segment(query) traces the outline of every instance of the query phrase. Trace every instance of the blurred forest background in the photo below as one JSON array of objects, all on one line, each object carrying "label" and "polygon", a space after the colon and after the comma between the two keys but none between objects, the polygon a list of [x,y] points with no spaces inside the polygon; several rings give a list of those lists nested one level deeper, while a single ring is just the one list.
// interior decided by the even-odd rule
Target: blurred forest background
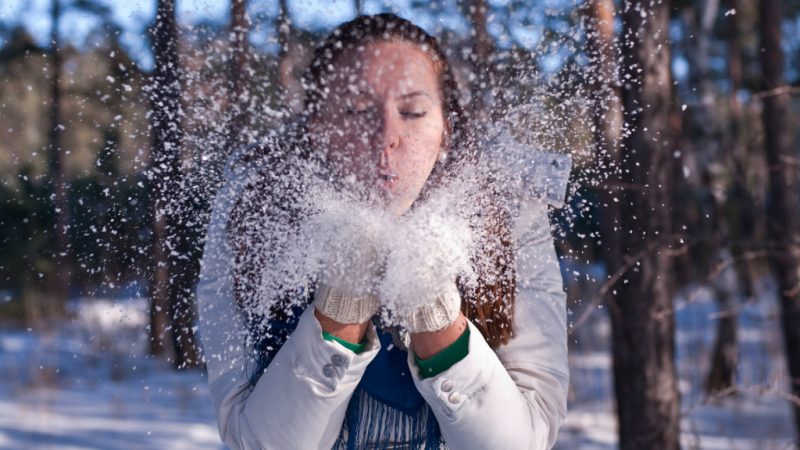
[{"label": "blurred forest background", "polygon": [[[126,6],[98,0],[43,0],[29,4],[13,1],[0,7],[0,372],[10,383],[0,391],[0,447],[72,446],[122,448],[113,426],[70,422],[69,416],[104,417],[107,403],[115,420],[141,424],[127,429],[140,448],[160,448],[165,443],[187,442],[186,447],[219,448],[210,401],[203,392],[201,349],[197,348],[193,298],[210,204],[229,150],[267,134],[300,107],[303,93],[299,78],[314,47],[332,27],[360,13],[396,12],[439,36],[456,68],[468,110],[492,123],[503,122],[576,159],[567,207],[552,214],[568,299],[571,374],[570,413],[560,435],[559,448],[798,448],[800,433],[800,2],[785,0],[624,1],[586,0],[334,1],[140,1]],[[171,430],[137,416],[147,409],[162,408]],[[83,414],[74,408],[111,398]],[[47,414],[60,417],[59,426],[41,424]]]}]

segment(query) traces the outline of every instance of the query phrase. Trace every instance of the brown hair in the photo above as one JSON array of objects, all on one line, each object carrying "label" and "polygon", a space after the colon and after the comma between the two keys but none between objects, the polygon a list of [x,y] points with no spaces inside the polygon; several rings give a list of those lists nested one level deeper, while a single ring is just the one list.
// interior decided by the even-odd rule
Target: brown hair
[{"label": "brown hair", "polygon": [[[229,236],[237,235],[239,239],[231,242],[236,254],[234,289],[238,305],[245,311],[259,280],[256,268],[269,263],[252,250],[255,246],[249,239],[264,239],[253,227],[263,226],[263,214],[283,214],[292,222],[296,222],[298,212],[287,199],[292,193],[278,192],[274,189],[281,175],[292,169],[283,156],[287,154],[310,160],[317,158],[307,144],[305,128],[309,118],[318,112],[320,101],[325,98],[327,77],[331,74],[339,57],[346,51],[373,42],[392,42],[412,44],[429,55],[439,78],[446,126],[445,146],[448,153],[444,161],[437,161],[416,203],[425,197],[432,187],[439,185],[462,164],[475,161],[476,156],[466,124],[468,117],[460,106],[457,83],[446,56],[436,39],[414,24],[393,14],[382,14],[370,16],[360,16],[337,27],[315,51],[311,62],[303,76],[306,93],[304,110],[294,127],[286,127],[282,137],[256,148],[254,156],[264,159],[267,167],[256,182],[251,183],[236,203],[229,222]],[[462,298],[462,312],[475,324],[489,344],[494,348],[508,341],[513,335],[513,315],[516,280],[508,214],[497,197],[501,194],[484,183],[481,190],[478,223],[482,223],[482,257],[474,260],[478,281],[476,288],[469,288],[459,278],[457,282]],[[280,310],[292,303],[292,299],[284,299],[270,311],[271,317],[281,321],[285,313]]]}]

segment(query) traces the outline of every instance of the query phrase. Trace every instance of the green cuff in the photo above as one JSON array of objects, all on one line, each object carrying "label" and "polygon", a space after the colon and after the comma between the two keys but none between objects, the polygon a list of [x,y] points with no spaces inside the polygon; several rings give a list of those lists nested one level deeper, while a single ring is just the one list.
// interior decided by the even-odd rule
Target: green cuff
[{"label": "green cuff", "polygon": [[468,353],[470,331],[468,326],[460,337],[447,347],[428,359],[422,360],[414,353],[415,362],[419,367],[419,375],[422,379],[435,376],[447,370],[453,365],[466,357]]},{"label": "green cuff", "polygon": [[331,341],[335,341],[341,344],[345,347],[357,354],[360,354],[365,348],[367,344],[366,338],[360,343],[353,343],[333,335],[325,331],[322,331],[322,336],[324,340]]}]

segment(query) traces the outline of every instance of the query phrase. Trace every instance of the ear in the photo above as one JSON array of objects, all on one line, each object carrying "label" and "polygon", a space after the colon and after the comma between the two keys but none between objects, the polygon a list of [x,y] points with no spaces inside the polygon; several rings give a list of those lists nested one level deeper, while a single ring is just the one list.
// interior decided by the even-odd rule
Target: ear
[{"label": "ear", "polygon": [[450,150],[451,140],[451,135],[452,133],[450,121],[447,119],[445,119],[444,127],[442,137],[441,145],[439,153],[439,161],[444,160]]},{"label": "ear", "polygon": [[449,133],[445,130],[442,137],[442,144],[440,148],[436,159],[440,162],[444,162],[446,159],[449,151],[450,141],[449,137]]}]

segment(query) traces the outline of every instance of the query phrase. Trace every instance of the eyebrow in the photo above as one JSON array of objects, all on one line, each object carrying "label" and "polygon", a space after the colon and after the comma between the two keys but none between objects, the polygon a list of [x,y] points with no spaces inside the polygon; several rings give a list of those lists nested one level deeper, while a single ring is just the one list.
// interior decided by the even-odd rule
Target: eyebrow
[{"label": "eyebrow", "polygon": [[432,98],[428,93],[421,91],[416,91],[409,93],[398,96],[397,98],[402,99],[406,99],[411,98],[422,95],[422,96],[426,96],[432,99]]},{"label": "eyebrow", "polygon": [[[404,100],[419,96],[425,96],[432,100],[434,99],[427,92],[421,91],[415,91],[401,95],[395,97],[398,99]],[[349,91],[348,94],[354,94],[368,98],[372,98],[372,96],[369,92],[359,89],[355,91]]]}]

